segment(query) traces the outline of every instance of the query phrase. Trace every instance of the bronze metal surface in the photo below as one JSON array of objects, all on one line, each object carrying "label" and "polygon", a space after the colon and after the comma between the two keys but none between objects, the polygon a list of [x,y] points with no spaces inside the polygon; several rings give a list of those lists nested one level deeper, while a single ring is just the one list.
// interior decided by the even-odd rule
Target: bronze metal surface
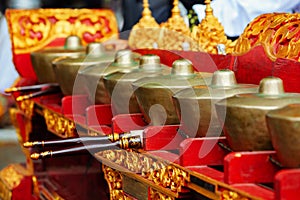
[{"label": "bronze metal surface", "polygon": [[146,121],[152,125],[175,124],[179,124],[179,120],[176,113],[175,108],[172,102],[172,96],[180,90],[194,86],[199,85],[206,85],[210,80],[212,74],[204,73],[195,73],[191,64],[189,60],[183,59],[173,62],[171,74],[162,76],[154,77],[146,77],[138,80],[132,83],[137,100],[141,110],[144,115]]},{"label": "bronze metal surface", "polygon": [[[284,92],[281,79],[274,77],[267,77],[260,82],[259,93],[251,94],[239,94],[221,101],[216,104],[216,109],[219,119],[224,125],[224,132],[231,148],[235,151],[268,150],[273,149],[270,136],[268,132],[265,117],[268,112],[285,106],[292,103],[300,103],[300,94],[294,93],[286,93]],[[226,109],[226,113],[222,112]]]},{"label": "bronze metal surface", "polygon": [[38,79],[39,84],[40,83],[51,83],[56,82],[55,74],[53,70],[52,63],[52,62],[55,58],[67,56],[65,57],[77,57],[83,55],[84,55],[84,49],[81,45],[81,41],[79,37],[75,36],[68,36],[70,37],[66,38],[65,45],[64,47],[57,47],[47,48],[34,52],[30,54],[33,67]]},{"label": "bronze metal surface", "polygon": [[89,66],[79,70],[78,75],[83,77],[84,85],[85,85],[85,89],[91,101],[96,104],[110,104],[110,98],[107,90],[104,85],[103,77],[107,75],[115,72],[120,71],[127,73],[135,69],[139,66],[138,60],[140,55],[132,52],[131,50],[125,50],[119,50],[115,55],[114,62],[107,62]]},{"label": "bronze metal surface", "polygon": [[234,73],[229,70],[219,70],[213,73],[211,84],[207,85],[203,85],[197,86],[190,88],[185,89],[178,92],[173,96],[173,100],[176,110],[178,116],[181,121],[181,129],[190,137],[218,136],[222,135],[222,126],[219,122],[217,116],[215,108],[215,103],[225,98],[233,96],[236,94],[245,93],[256,93],[258,90],[258,86],[249,84],[237,84]]},{"label": "bronze metal surface", "polygon": [[[64,95],[81,94],[85,93],[83,85],[84,83],[81,76],[77,76],[79,69],[83,69],[88,66],[93,65],[100,63],[104,63],[113,62],[115,54],[115,51],[106,51],[104,47],[101,43],[89,43],[86,49],[86,54],[76,58],[66,57],[60,57],[56,59],[52,62],[55,75],[57,80]],[[74,86],[76,80],[76,88]]]},{"label": "bronze metal surface", "polygon": [[160,56],[148,54],[150,55],[145,55],[140,57],[140,64],[138,69],[135,69],[128,73],[120,72],[116,72],[108,75],[104,77],[104,83],[106,88],[109,92],[111,99],[112,106],[113,110],[113,114],[120,114],[137,113],[141,112],[135,96],[131,83],[141,78],[146,77],[155,77],[168,74],[171,72],[171,68],[160,63]]},{"label": "bronze metal surface", "polygon": [[273,146],[276,151],[279,162],[285,167],[296,168],[300,168],[300,104],[292,104],[285,107],[269,112],[266,117],[269,132],[271,136]]}]

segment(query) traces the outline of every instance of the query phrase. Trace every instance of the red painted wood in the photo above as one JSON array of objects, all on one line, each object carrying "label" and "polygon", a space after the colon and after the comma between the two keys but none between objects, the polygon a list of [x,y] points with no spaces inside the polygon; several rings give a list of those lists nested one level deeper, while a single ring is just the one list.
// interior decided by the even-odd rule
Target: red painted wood
[{"label": "red painted wood", "polygon": [[180,144],[180,164],[183,166],[189,166],[210,165],[223,165],[223,160],[226,155],[228,152],[222,148],[218,145],[218,142],[226,143],[226,141],[225,137],[205,137],[203,138],[192,138],[186,139],[181,143]]},{"label": "red painted wood", "polygon": [[[32,192],[33,187],[32,182],[32,176],[27,174],[22,174],[22,172],[15,170],[17,174],[23,176],[19,184],[16,184],[12,189],[11,187],[12,197],[11,199],[14,200],[27,199],[31,199],[32,195],[31,190]],[[23,170],[28,172],[25,168]]]},{"label": "red painted wood", "polygon": [[235,72],[236,78],[239,83],[244,83],[259,84],[260,80],[268,76],[271,76],[272,74],[273,63],[268,57],[264,51],[264,48],[261,46],[256,46],[248,52],[243,55],[239,56],[237,56],[237,60],[235,61],[234,62],[232,70]]},{"label": "red painted wood", "polygon": [[107,125],[111,126],[112,120],[112,114],[111,105],[109,104],[106,104],[102,105],[92,105],[88,107],[87,106],[86,113],[87,124],[88,126]]},{"label": "red painted wood", "polygon": [[171,51],[177,54],[186,59],[188,59],[193,62],[194,68],[195,70],[201,72],[213,72],[219,69],[229,68],[231,60],[233,56],[231,55],[223,55],[211,54],[203,52],[187,51]]},{"label": "red painted wood", "polygon": [[275,198],[277,200],[282,200],[299,199],[300,183],[300,169],[286,169],[279,171],[275,176],[274,182]]},{"label": "red painted wood", "polygon": [[273,72],[273,76],[275,76],[281,78],[283,81],[285,91],[290,92],[296,92],[300,93],[300,62],[294,61],[295,60],[281,59],[277,59],[274,64]]},{"label": "red painted wood", "polygon": [[244,183],[272,183],[274,175],[278,171],[278,167],[273,164],[269,161],[269,156],[276,153],[273,151],[258,151],[254,152],[233,152],[227,155],[224,159],[224,181],[229,184]]},{"label": "red painted wood", "polygon": [[91,125],[93,126],[89,126],[89,129],[93,131],[93,130],[99,132],[99,133],[103,133],[103,135],[107,135],[112,133],[112,131],[111,127],[110,127],[106,125]]},{"label": "red painted wood", "polygon": [[121,114],[117,115],[112,118],[112,128],[114,133],[121,133],[128,132],[132,130],[143,130],[146,126],[147,125],[143,118],[143,115],[140,113],[136,113],[134,114]]},{"label": "red painted wood", "polygon": [[79,124],[85,125],[86,121],[86,118],[84,116],[80,115],[70,115],[66,114],[65,117],[68,118],[73,121]]},{"label": "red painted wood", "polygon": [[264,200],[274,200],[274,191],[271,189],[251,183],[246,183],[242,184],[235,184],[231,185],[231,186],[247,193],[258,198],[260,198]]},{"label": "red painted wood", "polygon": [[179,155],[168,151],[162,150],[159,150],[155,151],[148,151],[147,153],[151,154],[158,157],[163,158],[163,159],[168,161],[171,162],[178,164],[179,164]]},{"label": "red painted wood", "polygon": [[196,172],[200,174],[202,174],[215,180],[223,182],[224,180],[224,176],[223,172],[221,172],[217,170],[212,168],[205,165],[201,165],[203,166],[187,166],[186,168]]},{"label": "red painted wood", "polygon": [[179,145],[184,139],[184,137],[180,134],[177,131],[179,127],[178,125],[170,125],[166,126],[150,126],[144,129],[144,137],[143,142],[144,146],[144,150],[150,151],[155,150],[171,150],[178,149]]},{"label": "red painted wood", "polygon": [[81,115],[85,115],[85,109],[90,105],[91,105],[90,101],[88,100],[88,96],[84,95],[76,95],[72,96],[66,96],[62,98],[62,112],[63,114],[76,115],[76,114]]}]

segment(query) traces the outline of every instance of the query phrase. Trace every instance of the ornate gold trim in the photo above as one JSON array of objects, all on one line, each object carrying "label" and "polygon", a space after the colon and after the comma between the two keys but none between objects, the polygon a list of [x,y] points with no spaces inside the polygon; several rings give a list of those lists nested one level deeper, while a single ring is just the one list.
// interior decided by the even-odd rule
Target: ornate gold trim
[{"label": "ornate gold trim", "polygon": [[236,192],[231,191],[227,190],[223,190],[225,191],[222,191],[221,195],[221,199],[224,200],[248,200],[250,199],[241,195]]},{"label": "ornate gold trim", "polygon": [[254,46],[261,45],[263,46],[269,58],[274,61],[278,58],[285,58],[300,61],[300,41],[299,37],[300,27],[299,25],[300,21],[300,14],[298,13],[291,14],[285,13],[270,13],[261,15],[256,18],[249,24],[241,35],[238,39],[236,45],[234,49],[234,53],[238,55],[247,52],[253,48]]},{"label": "ornate gold trim", "polygon": [[194,27],[192,31],[192,38],[198,41],[200,48],[209,53],[216,54],[218,53],[217,45],[220,44],[224,44],[226,48],[226,50],[225,48],[226,53],[231,53],[235,44],[230,40],[228,40],[225,34],[224,29],[220,22],[218,20],[213,14],[213,9],[212,9],[210,4],[210,0],[205,0],[206,7],[205,14],[206,12],[205,18],[201,21],[199,25]]},{"label": "ornate gold trim", "polygon": [[32,118],[34,110],[34,101],[27,99],[29,100],[24,100],[20,102],[19,106],[20,110],[22,110],[26,116],[30,119]]},{"label": "ornate gold trim", "polygon": [[159,25],[163,28],[165,28],[176,31],[184,35],[189,36],[191,35],[190,29],[189,28],[185,22],[182,16],[180,15],[179,2],[178,0],[174,0],[173,3],[172,16],[164,23],[162,23]]},{"label": "ornate gold trim", "polygon": [[43,109],[43,115],[45,119],[46,125],[48,130],[53,133],[63,138],[67,138],[76,136],[76,127],[75,122],[60,115],[47,109]]},{"label": "ornate gold trim", "polygon": [[122,178],[121,173],[105,165],[102,165],[102,169],[104,173],[104,177],[109,187],[110,195],[110,200],[129,200],[132,199],[126,196],[125,195],[122,189]]},{"label": "ornate gold trim", "polygon": [[21,166],[17,164],[13,164],[6,167],[0,171],[0,179],[7,188],[10,191],[18,186],[21,182],[21,180],[25,177],[23,176],[28,176],[31,174],[27,171]]},{"label": "ornate gold trim", "polygon": [[103,9],[34,9],[30,10],[8,9],[6,12],[6,17],[8,22],[12,45],[13,50],[15,54],[24,54],[41,49],[46,46],[52,41],[57,38],[65,38],[71,35],[76,35],[82,38],[82,42],[84,45],[90,42],[101,42],[113,37],[118,37],[118,28],[116,19],[114,14],[111,10]]},{"label": "ornate gold trim", "polygon": [[149,190],[150,194],[150,198],[148,199],[153,200],[175,200],[175,198],[171,197],[168,196],[168,195],[160,193],[160,192],[150,187]]},{"label": "ornate gold trim", "polygon": [[125,168],[131,172],[139,174],[146,179],[158,185],[168,188],[172,191],[177,192],[181,192],[182,186],[186,186],[189,179],[189,175],[186,171],[166,162],[161,161],[137,152],[131,150],[125,151],[127,150],[106,150],[98,153],[98,154],[116,164]]},{"label": "ornate gold trim", "polygon": [[146,48],[151,49],[155,48],[155,42],[157,45],[157,38],[158,38],[160,34],[161,29],[160,31],[159,25],[152,16],[151,10],[149,9],[149,5],[148,0],[143,0],[143,6],[144,8],[142,13],[142,17],[137,24],[134,25],[130,33],[128,41],[129,46],[134,49],[137,48]]},{"label": "ornate gold trim", "polygon": [[0,199],[3,200],[11,200],[12,198],[12,193],[7,187],[4,182],[0,179]]}]

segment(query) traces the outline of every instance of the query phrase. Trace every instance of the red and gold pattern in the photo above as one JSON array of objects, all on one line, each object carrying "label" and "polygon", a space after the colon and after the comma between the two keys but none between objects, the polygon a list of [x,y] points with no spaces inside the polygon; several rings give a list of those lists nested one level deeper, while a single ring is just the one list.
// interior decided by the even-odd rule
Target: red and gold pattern
[{"label": "red and gold pattern", "polygon": [[71,35],[78,35],[82,40],[83,45],[92,42],[101,42],[109,39],[118,37],[118,25],[114,14],[111,10],[103,9],[36,9],[30,10],[8,9],[6,12],[6,17],[8,24],[8,29],[10,34],[13,54],[13,61],[17,70],[22,78],[23,77],[34,81],[38,80],[32,66],[30,58],[30,53],[41,49],[48,46],[63,46],[65,38]]},{"label": "red and gold pattern", "polygon": [[112,37],[116,37],[118,33],[116,18],[111,10],[99,9],[91,10],[93,9],[47,9],[25,10],[17,10],[13,9],[6,12],[12,43],[13,50],[16,54],[32,52],[40,49],[46,46],[57,38],[65,38],[70,35],[76,35],[81,38],[84,45],[91,42],[100,42]]},{"label": "red and gold pattern", "polygon": [[268,14],[264,14],[259,16],[250,23],[246,28],[242,34],[237,41],[234,51],[237,54],[248,52],[253,47],[259,45],[263,46],[268,56],[274,61],[278,58],[285,58],[300,61],[300,14],[296,13],[295,14],[279,13],[272,13]]}]

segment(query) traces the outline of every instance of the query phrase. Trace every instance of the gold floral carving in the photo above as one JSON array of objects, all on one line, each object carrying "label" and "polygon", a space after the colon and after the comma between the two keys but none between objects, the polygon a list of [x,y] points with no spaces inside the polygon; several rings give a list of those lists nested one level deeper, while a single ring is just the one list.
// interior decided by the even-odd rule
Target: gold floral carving
[{"label": "gold floral carving", "polygon": [[7,187],[4,183],[4,181],[3,183],[0,179],[0,199],[3,200],[11,200],[12,198],[12,193]]},{"label": "gold floral carving", "polygon": [[56,38],[65,38],[71,35],[76,35],[82,38],[82,42],[84,45],[90,42],[101,42],[112,37],[118,37],[118,28],[116,19],[113,12],[111,10],[101,9],[40,9],[28,10],[8,9],[5,16],[7,17],[13,50],[15,54],[28,53],[38,50],[46,46]]},{"label": "gold floral carving", "polygon": [[161,193],[154,189],[150,187],[150,192],[149,190],[150,194],[150,200],[175,200],[175,198],[167,196],[167,195]]},{"label": "gold floral carving", "polygon": [[30,100],[24,100],[20,102],[19,106],[20,110],[22,110],[26,116],[27,116],[30,120],[33,114],[34,108],[34,101]]},{"label": "gold floral carving", "polygon": [[151,49],[155,48],[155,44],[157,43],[157,39],[159,36],[161,30],[159,29],[159,25],[152,16],[151,11],[149,8],[149,5],[148,0],[143,0],[143,4],[144,10],[143,8],[142,16],[138,23],[134,25],[130,33],[129,39],[128,42],[130,47],[134,49],[137,48],[147,48]]},{"label": "gold floral carving", "polygon": [[45,119],[46,125],[48,130],[57,135],[63,138],[67,138],[76,136],[76,127],[74,121],[71,120],[66,118],[59,114],[46,109],[43,110],[43,115]]},{"label": "gold floral carving", "polygon": [[18,186],[23,178],[24,178],[24,175],[29,175],[27,171],[25,171],[25,169],[19,165],[14,165],[14,164],[8,166],[1,171],[0,172],[0,178],[3,183],[8,187],[8,190],[11,190]]},{"label": "gold floral carving", "polygon": [[121,173],[105,165],[102,165],[102,169],[104,173],[104,177],[108,184],[110,193],[110,199],[113,200],[129,200],[130,198],[126,196],[125,195],[122,189],[122,178]]},{"label": "gold floral carving", "polygon": [[188,27],[185,23],[183,18],[180,16],[180,12],[178,6],[178,0],[174,0],[174,7],[172,10],[172,16],[168,20],[168,21],[159,25],[152,16],[150,11],[149,6],[148,0],[143,0],[144,9],[142,15],[142,17],[139,21],[133,28],[130,34],[129,41],[129,45],[132,49],[139,48],[143,48],[154,49],[156,48],[170,50],[192,50],[196,51],[200,49],[199,48],[197,42],[193,40],[190,36],[190,31]]},{"label": "gold floral carving", "polygon": [[201,50],[196,40],[195,40],[191,37],[191,33],[189,28],[180,14],[180,10],[178,5],[179,1],[178,0],[174,0],[173,4],[172,15],[168,20],[168,21],[159,25],[162,27],[161,39],[159,41],[159,48],[169,50],[190,50],[197,51]]},{"label": "gold floral carving", "polygon": [[249,198],[241,196],[241,195],[236,192],[231,191],[227,190],[223,190],[225,191],[222,191],[221,198],[221,200],[249,200]]},{"label": "gold floral carving", "polygon": [[180,10],[178,5],[179,3],[179,1],[178,0],[174,0],[173,3],[172,16],[166,21],[168,22],[163,23],[160,25],[161,27],[176,31],[183,34],[184,35],[190,36],[191,33],[189,28],[185,22],[183,18],[180,14]]},{"label": "gold floral carving", "polygon": [[262,45],[270,59],[274,61],[278,58],[285,58],[300,61],[300,14],[298,13],[293,14],[281,13],[270,13],[261,15],[256,18],[249,24],[241,35],[238,39],[233,53],[239,54],[244,53],[248,51],[253,47],[257,45]]},{"label": "gold floral carving", "polygon": [[199,25],[194,27],[192,31],[192,38],[193,38],[199,42],[200,48],[209,53],[216,54],[218,53],[217,45],[220,44],[224,44],[226,48],[226,50],[225,48],[226,53],[231,53],[235,44],[235,43],[230,40],[228,40],[225,34],[224,29],[220,22],[218,20],[213,14],[213,9],[212,9],[210,4],[210,0],[205,0],[206,7],[205,14],[205,18],[201,21]]},{"label": "gold floral carving", "polygon": [[120,166],[121,166],[134,173],[140,174],[143,177],[151,181],[157,185],[159,185],[163,187],[168,188],[175,192],[180,192],[183,185],[184,187],[189,179],[189,174],[183,170],[173,165],[163,161],[158,160],[144,154],[140,153],[131,150],[125,151],[127,150],[105,150],[97,154],[103,157]]}]

